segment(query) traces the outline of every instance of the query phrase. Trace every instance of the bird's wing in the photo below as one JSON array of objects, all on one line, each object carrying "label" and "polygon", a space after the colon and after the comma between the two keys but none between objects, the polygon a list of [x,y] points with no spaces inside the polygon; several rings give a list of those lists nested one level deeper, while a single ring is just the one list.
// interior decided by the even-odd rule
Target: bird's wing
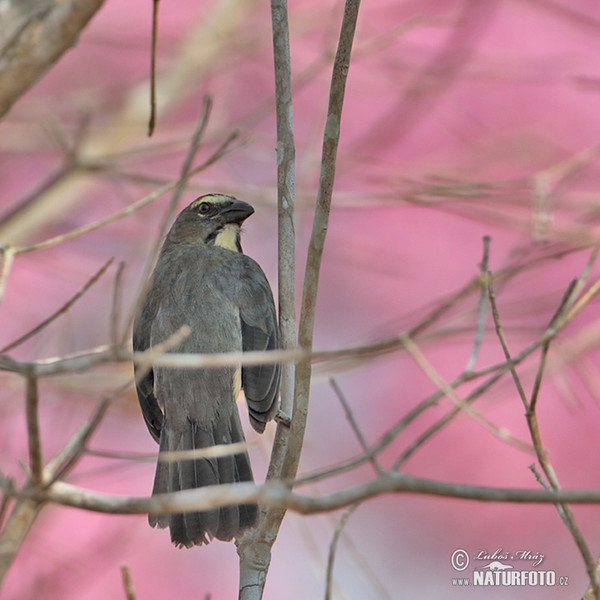
[{"label": "bird's wing", "polygon": [[[257,351],[274,350],[279,348],[279,333],[273,296],[267,279],[258,264],[244,255],[248,259],[241,281],[239,300],[243,351]],[[249,409],[250,421],[254,429],[260,433],[264,431],[267,422],[273,418],[277,407],[276,402],[279,390],[280,364],[242,366],[242,385]]]},{"label": "bird's wing", "polygon": [[[154,394],[154,373],[152,367],[134,365],[137,395],[144,418],[149,431],[155,441],[159,442],[164,419],[164,415]],[[142,352],[150,349],[151,327],[158,308],[157,303],[144,301],[134,323],[133,334],[133,352]]]}]

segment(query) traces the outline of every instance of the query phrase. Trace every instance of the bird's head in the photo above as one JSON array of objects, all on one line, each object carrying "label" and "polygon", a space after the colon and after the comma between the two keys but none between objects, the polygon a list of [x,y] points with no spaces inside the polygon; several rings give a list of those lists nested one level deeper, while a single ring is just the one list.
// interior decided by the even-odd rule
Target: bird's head
[{"label": "bird's head", "polygon": [[180,212],[167,236],[167,242],[174,244],[212,245],[221,247],[237,252],[241,252],[240,236],[241,226],[245,219],[254,213],[253,207],[249,204],[233,197],[221,194],[206,194],[196,199]]}]

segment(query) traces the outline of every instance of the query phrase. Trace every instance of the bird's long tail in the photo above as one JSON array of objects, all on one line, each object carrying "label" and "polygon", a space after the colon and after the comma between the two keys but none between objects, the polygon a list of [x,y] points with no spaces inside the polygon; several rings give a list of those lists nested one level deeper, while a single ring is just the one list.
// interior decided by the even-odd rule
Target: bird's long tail
[{"label": "bird's long tail", "polygon": [[[152,495],[173,492],[206,486],[248,481],[254,481],[247,452],[218,457],[177,460],[161,460],[161,455],[165,458],[170,458],[164,453],[186,451],[210,447],[221,444],[229,444],[245,440],[238,413],[235,409],[230,417],[213,424],[209,429],[203,429],[198,423],[188,422],[184,429],[178,430],[171,428],[167,417],[161,432],[159,456]],[[172,542],[179,547],[189,547],[209,542],[213,538],[228,541],[247,528],[255,524],[257,516],[257,506],[253,504],[226,506],[210,510],[195,512],[149,515],[149,522],[152,527],[170,528]]]}]

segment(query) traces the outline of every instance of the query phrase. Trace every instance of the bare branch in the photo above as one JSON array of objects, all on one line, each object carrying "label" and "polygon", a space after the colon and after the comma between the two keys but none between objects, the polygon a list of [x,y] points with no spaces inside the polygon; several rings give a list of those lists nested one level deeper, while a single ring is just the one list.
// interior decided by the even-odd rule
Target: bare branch
[{"label": "bare branch", "polygon": [[188,150],[183,162],[179,179],[172,197],[162,221],[151,257],[154,260],[169,226],[176,212],[179,201],[184,192],[186,184],[192,172],[192,164],[196,155],[207,126],[212,106],[212,102],[210,96],[205,95],[203,99],[202,110],[191,138]]},{"label": "bare branch", "polygon": [[462,411],[500,439],[521,449],[531,450],[531,448],[526,442],[513,435],[505,428],[498,426],[485,417],[467,402],[459,397],[454,388],[447,383],[422,353],[416,344],[407,336],[405,342],[405,347],[417,364],[434,384]]},{"label": "bare branch", "polygon": [[2,268],[0,272],[0,305],[4,298],[8,276],[12,267],[14,259],[16,252],[14,247],[10,246],[4,248],[2,263]]},{"label": "bare branch", "polygon": [[[332,197],[346,79],[349,71],[351,51],[359,8],[361,0],[346,0],[339,41],[333,68],[326,124],[324,133],[319,188],[306,264],[298,340],[299,346],[304,349],[312,349],[315,311],[321,262],[323,252]],[[296,366],[294,411],[290,430],[291,436],[288,454],[288,462],[282,473],[285,477],[293,476],[296,472],[300,456],[306,422],[311,376],[311,361],[302,359]]]},{"label": "bare branch", "polygon": [[[18,499],[0,534],[0,586],[30,528],[35,520],[43,503],[37,500],[28,498]],[[86,442],[97,427],[104,415],[111,399],[105,399],[100,404],[89,424],[81,427],[58,454],[50,460],[43,471],[41,479],[44,484],[49,485],[56,479],[64,474],[73,466],[84,447]],[[2,483],[5,499],[11,495],[11,484],[5,480]],[[22,489],[32,489],[32,480],[30,477]]]},{"label": "bare branch", "polygon": [[156,122],[156,59],[157,49],[158,27],[158,16],[159,0],[153,0],[152,22],[151,55],[150,78],[150,116],[148,124],[148,134],[149,138],[153,134]]},{"label": "bare branch", "polygon": [[465,368],[466,371],[470,371],[474,368],[479,352],[485,330],[487,310],[487,299],[486,288],[484,282],[488,274],[489,253],[491,238],[488,236],[484,236],[483,241],[484,248],[482,261],[480,267],[480,272],[481,284],[480,295],[478,305],[478,316],[477,329],[473,344],[472,351]]},{"label": "bare branch", "polygon": [[[560,489],[560,484],[542,442],[536,411],[537,399],[547,353],[551,339],[547,339],[542,346],[542,354],[532,394],[531,402],[526,398],[524,390],[514,364],[510,369],[516,387],[526,410],[526,417],[536,455],[549,484],[554,491]],[[596,595],[600,595],[594,560],[569,505],[564,503],[557,503],[556,507],[559,514],[572,536],[585,564],[593,591]],[[492,284],[491,276],[488,283],[488,290],[496,332],[504,353],[508,362],[512,362],[508,346],[503,334]],[[576,285],[576,281],[572,281],[563,297],[559,307],[551,319],[548,329],[552,328],[555,322],[559,320],[563,311],[567,307],[569,299]]]},{"label": "bare branch", "polygon": [[39,501],[31,499],[24,499],[17,502],[13,508],[0,534],[0,585],[1,585],[14,559],[39,511],[41,504]]},{"label": "bare branch", "polygon": [[[295,257],[295,148],[294,142],[288,17],[286,0],[271,0],[271,12],[274,62],[277,141],[278,249],[278,287],[279,321],[282,348],[286,351],[292,351],[296,346]],[[241,600],[251,600],[261,598],[270,562],[271,548],[277,536],[284,514],[282,510],[269,510],[261,508],[259,526],[243,534],[236,542],[240,563],[239,596]],[[294,402],[295,362],[285,362],[281,368],[279,419],[266,478],[281,477],[290,449],[289,445],[291,433],[289,428]]]},{"label": "bare branch", "polygon": [[250,483],[224,484],[147,497],[132,497],[93,492],[58,480],[45,490],[12,493],[22,497],[31,497],[39,501],[49,501],[71,507],[103,513],[120,514],[170,513],[206,510],[225,505],[257,502],[267,506],[290,509],[303,514],[313,514],[332,511],[385,494],[394,493],[405,493],[490,502],[501,502],[531,504],[553,504],[566,502],[576,504],[600,504],[600,489],[564,489],[554,490],[519,488],[509,488],[469,485],[410,476],[406,474],[386,472],[383,476],[328,494],[317,496],[309,496],[292,491],[284,481],[269,481],[261,485]]},{"label": "bare branch", "polygon": [[102,4],[104,0],[65,0],[58,2],[51,0],[41,0],[26,2],[22,0],[12,0],[3,3],[2,26],[0,33],[0,117],[6,114],[11,107],[59,58],[63,53],[76,43],[82,30]]},{"label": "bare branch", "polygon": [[[182,184],[195,174],[206,169],[227,153],[231,144],[238,136],[237,132],[233,132],[224,141],[213,153],[213,154],[199,165],[190,170],[185,178],[179,178],[163,185],[153,192],[112,215],[94,222],[75,229],[71,231],[37,243],[21,246],[17,246],[13,249],[15,253],[23,253],[35,251],[55,245],[91,232],[122,218],[126,217],[152,202],[171,190]],[[6,252],[6,247],[0,247],[1,252]]]},{"label": "bare branch", "polygon": [[[292,92],[289,39],[286,1],[273,0],[271,4],[276,94],[277,141],[278,203],[278,255],[279,317],[282,349],[291,349],[296,346],[295,263],[295,149],[293,127]],[[282,412],[290,417],[292,413],[294,390],[294,365],[283,365],[280,390]]]},{"label": "bare branch", "polygon": [[110,329],[110,338],[113,345],[117,345],[124,342],[119,335],[119,329],[121,318],[122,285],[122,277],[125,264],[122,260],[118,265],[114,280],[113,290],[109,323]]},{"label": "bare branch", "polygon": [[366,456],[368,457],[376,472],[381,475],[384,471],[374,455],[372,454],[364,436],[344,395],[336,380],[331,377],[329,381],[344,410],[346,416]]},{"label": "bare branch", "polygon": [[1,349],[0,353],[8,352],[26,341],[41,331],[61,315],[66,313],[103,275],[115,259],[111,258],[84,284],[84,286],[56,311],[35,327],[33,329]]},{"label": "bare branch", "polygon": [[31,484],[35,486],[40,484],[42,480],[42,458],[38,416],[38,382],[35,374],[29,374],[26,379],[26,407],[27,429],[27,436],[29,449],[30,471]]},{"label": "bare branch", "polygon": [[333,570],[335,559],[340,537],[350,517],[362,503],[355,503],[347,509],[339,520],[336,526],[329,550],[326,574],[325,595],[325,600],[331,600],[332,596],[333,580]]},{"label": "bare branch", "polygon": [[23,246],[16,247],[15,252],[20,253],[31,252],[52,246],[75,238],[93,231],[133,213],[148,204],[154,201],[175,187],[179,184],[179,180],[175,180],[164,185],[158,189],[114,214],[94,222],[75,229],[71,231],[37,243]]},{"label": "bare branch", "polygon": [[135,600],[135,592],[134,590],[130,572],[128,565],[122,563],[121,570],[123,586],[126,596],[126,600]]}]

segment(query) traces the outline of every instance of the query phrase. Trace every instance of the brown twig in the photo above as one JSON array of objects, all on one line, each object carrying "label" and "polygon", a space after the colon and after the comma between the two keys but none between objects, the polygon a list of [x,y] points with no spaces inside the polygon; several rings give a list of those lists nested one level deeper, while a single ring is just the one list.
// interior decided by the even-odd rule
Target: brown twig
[{"label": "brown twig", "polygon": [[[323,141],[319,187],[306,265],[298,338],[298,345],[305,350],[312,350],[315,307],[321,263],[332,196],[344,94],[360,0],[346,0],[339,40],[332,73],[329,103]],[[287,21],[287,5],[285,0],[272,0],[271,6],[275,57],[279,65],[277,86],[282,104],[280,108],[289,112],[280,116],[278,127],[286,130],[283,139],[278,139],[280,157],[288,160],[288,167],[279,171],[278,178],[283,196],[279,198],[280,222],[285,228],[281,234],[286,236],[284,261],[293,261],[294,248],[292,235],[293,219],[293,172],[290,168],[294,155],[291,113],[291,92],[289,60],[289,35]],[[278,425],[269,468],[269,477],[294,478],[298,468],[306,424],[311,374],[311,360],[304,360],[296,365],[294,376],[294,397],[290,427]],[[249,566],[240,571],[240,598],[247,600],[261,597],[270,559],[270,547],[275,539],[285,512],[279,511],[270,513],[268,520],[263,520],[261,536],[268,539],[266,550],[261,557],[250,556],[247,543],[242,543],[238,548],[242,562]],[[291,342],[293,302],[289,295],[293,290],[293,281],[286,276],[285,341]],[[291,369],[286,372],[284,383],[286,395],[291,389]],[[281,176],[289,178],[281,182]]]},{"label": "brown twig", "polygon": [[6,289],[6,283],[11,269],[13,264],[16,252],[14,247],[10,246],[4,248],[3,255],[2,264],[2,268],[0,272],[0,305],[4,298],[5,293]]},{"label": "brown twig", "polygon": [[363,434],[355,418],[351,408],[337,381],[333,378],[329,378],[329,382],[342,406],[345,414],[360,444],[365,455],[369,457],[369,460],[377,473],[381,475],[384,471],[369,447]]},{"label": "brown twig", "polygon": [[127,600],[135,600],[135,591],[133,585],[129,568],[127,564],[121,564],[121,571],[123,586]]},{"label": "brown twig", "polygon": [[[279,321],[282,347],[286,350],[292,350],[296,345],[295,293],[295,232],[294,227],[295,205],[295,152],[293,128],[289,36],[286,0],[271,0],[271,10],[276,96],[278,207],[278,279]],[[239,594],[240,600],[252,600],[261,598],[271,558],[271,549],[285,513],[281,510],[261,508],[260,519],[257,528],[250,530],[236,541],[237,550],[240,560]],[[281,477],[288,452],[291,432],[288,425],[282,425],[290,422],[294,396],[294,379],[295,363],[283,363],[281,370],[280,397],[281,401],[280,416],[268,468],[267,478]]]},{"label": "brown twig", "polygon": [[59,480],[45,490],[12,491],[7,493],[20,498],[33,498],[38,501],[48,501],[89,511],[114,514],[170,513],[203,510],[225,505],[256,502],[267,506],[290,509],[303,514],[313,514],[333,511],[389,493],[406,493],[484,502],[501,502],[527,504],[552,504],[561,503],[584,504],[600,504],[600,489],[561,489],[553,490],[470,485],[418,477],[388,471],[383,475],[362,483],[327,494],[309,496],[292,491],[283,481],[269,481],[259,485],[251,483],[227,484],[193,489],[148,497],[134,497],[114,495],[90,491]]},{"label": "brown twig", "polygon": [[[530,402],[527,398],[515,367],[511,366],[510,371],[517,390],[526,410],[526,417],[533,445],[540,465],[552,490],[560,490],[560,484],[543,445],[536,411],[537,401],[549,346],[552,338],[548,338],[542,345],[541,357]],[[596,596],[600,597],[600,591],[593,557],[577,524],[573,513],[569,505],[564,503],[557,503],[556,506],[560,516],[573,538],[583,559],[590,581],[591,587]],[[488,284],[488,291],[496,332],[508,364],[513,362],[502,329],[491,277]],[[569,300],[576,284],[576,280],[572,281],[563,297],[559,307],[549,323],[548,330],[552,329],[561,318],[564,311],[568,305]]]},{"label": "brown twig", "polygon": [[[46,248],[67,241],[96,230],[122,218],[127,217],[183,183],[183,179],[179,178],[163,185],[151,193],[114,214],[57,236],[32,244],[14,247],[14,253],[26,253]],[[232,132],[213,153],[210,157],[189,171],[185,181],[195,174],[204,170],[217,161],[226,154],[231,144],[238,136],[238,132]],[[6,247],[0,247],[0,251],[6,252]]]},{"label": "brown twig", "polygon": [[483,338],[485,329],[487,310],[487,297],[485,284],[488,271],[489,253],[491,240],[490,236],[485,235],[483,239],[483,257],[480,266],[480,278],[481,282],[478,306],[478,314],[477,329],[473,344],[472,351],[464,371],[471,371],[475,366]]},{"label": "brown twig", "polygon": [[[29,530],[45,501],[28,498],[20,498],[13,508],[10,515],[0,533],[0,586]],[[63,475],[75,464],[87,441],[100,422],[110,401],[105,399],[99,406],[88,425],[81,427],[56,456],[50,460],[42,472],[41,481],[45,486],[51,485],[57,478]],[[30,476],[23,486],[23,490],[33,489],[34,483],[31,473]],[[10,497],[10,489],[4,489],[5,498]]]},{"label": "brown twig", "polygon": [[211,97],[207,95],[203,98],[201,115],[198,119],[190,141],[188,150],[183,162],[178,182],[161,223],[159,229],[151,256],[154,259],[162,242],[164,236],[177,209],[178,204],[183,194],[192,169],[192,164],[197,153],[208,124],[212,106]]},{"label": "brown twig", "polygon": [[38,415],[38,382],[37,377],[33,374],[29,374],[26,378],[26,408],[27,430],[27,437],[29,449],[30,475],[31,485],[36,486],[40,484],[42,480],[42,471],[43,467]]},{"label": "brown twig", "polygon": [[498,426],[485,417],[478,411],[471,406],[471,403],[460,398],[453,387],[449,385],[426,358],[413,340],[406,335],[405,342],[405,347],[416,363],[432,382],[455,404],[458,409],[466,414],[500,439],[521,449],[531,450],[531,448],[527,443],[511,434],[507,429]]},{"label": "brown twig", "polygon": [[152,21],[151,54],[150,77],[150,115],[148,125],[148,137],[152,136],[155,128],[157,111],[156,106],[156,60],[157,50],[158,28],[158,16],[159,0],[153,0]]},{"label": "brown twig", "polygon": [[361,504],[357,502],[346,509],[340,518],[336,526],[329,549],[326,573],[325,590],[325,600],[331,600],[333,588],[333,570],[338,546],[341,535],[349,519]]},{"label": "brown twig", "polygon": [[120,261],[115,274],[112,297],[109,323],[110,329],[110,338],[113,345],[117,346],[124,341],[119,335],[119,328],[121,319],[122,299],[122,277],[125,264],[123,261]]},{"label": "brown twig", "polygon": [[103,275],[115,259],[111,258],[84,284],[84,286],[56,311],[31,330],[1,349],[0,353],[5,353],[13,349],[26,341],[41,331],[60,316],[68,311]]},{"label": "brown twig", "polygon": [[[338,46],[334,62],[327,115],[323,141],[319,186],[311,236],[307,256],[299,327],[298,344],[303,349],[312,349],[315,311],[321,263],[323,253],[332,198],[341,123],[341,117],[347,77],[350,65],[350,58],[360,3],[360,0],[346,0]],[[289,447],[290,464],[282,475],[288,476],[294,474],[297,468],[303,440],[307,414],[311,374],[311,363],[308,359],[299,362],[296,368],[294,410],[291,429],[293,439]]]}]

